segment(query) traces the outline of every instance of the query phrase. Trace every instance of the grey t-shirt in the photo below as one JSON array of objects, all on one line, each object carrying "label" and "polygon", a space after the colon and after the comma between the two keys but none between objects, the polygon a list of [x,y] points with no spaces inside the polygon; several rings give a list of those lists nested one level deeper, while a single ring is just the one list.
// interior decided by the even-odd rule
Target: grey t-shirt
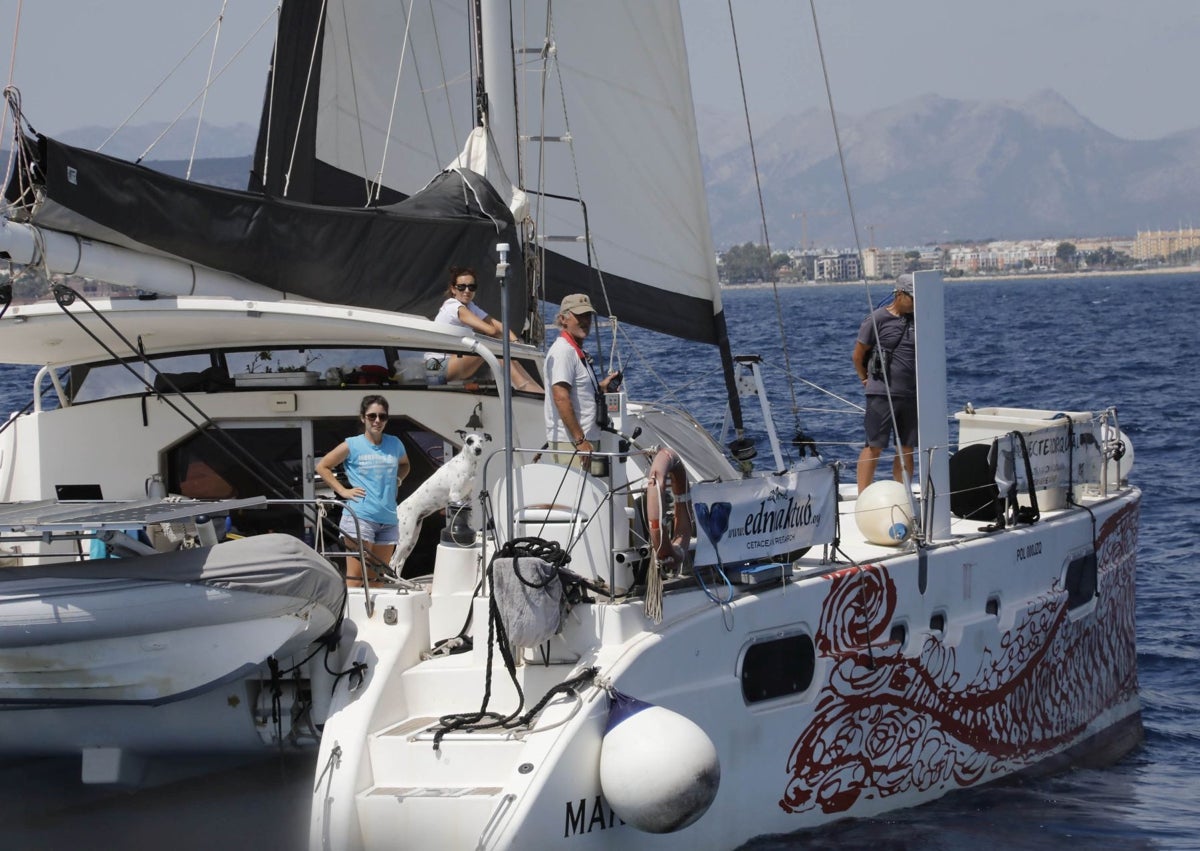
[{"label": "grey t-shirt", "polygon": [[[916,396],[915,359],[915,340],[912,316],[895,316],[884,306],[873,311],[874,325],[870,316],[863,320],[856,341],[870,347],[878,346],[890,353],[891,364],[888,377],[892,396]],[[867,395],[886,395],[887,389],[883,381],[870,376],[864,388]],[[878,327],[879,343],[875,342],[875,323]]]}]

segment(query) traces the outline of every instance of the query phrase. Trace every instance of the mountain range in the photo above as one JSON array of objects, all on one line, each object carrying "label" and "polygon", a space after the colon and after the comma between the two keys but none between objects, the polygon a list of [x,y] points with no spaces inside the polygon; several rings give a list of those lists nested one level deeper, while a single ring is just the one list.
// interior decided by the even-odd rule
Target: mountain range
[{"label": "mountain range", "polygon": [[[1146,141],[1121,139],[1092,123],[1056,92],[1046,90],[1024,101],[969,101],[927,95],[863,115],[837,116],[861,246],[907,246],[959,240],[1102,237],[1132,237],[1137,230],[1171,229],[1200,223],[1200,128]],[[755,146],[772,248],[854,245],[854,237],[832,124],[827,112],[816,110],[755,121]],[[697,116],[714,238],[718,248],[747,241],[762,242],[762,225],[744,117],[702,109]],[[202,128],[193,178],[228,187],[244,187],[256,130],[250,124]],[[146,163],[173,174],[184,174],[195,128],[176,128],[156,145]],[[126,128],[103,150],[116,156],[137,158],[163,130],[162,124]],[[109,133],[93,126],[63,134],[63,141],[95,148]]]}]

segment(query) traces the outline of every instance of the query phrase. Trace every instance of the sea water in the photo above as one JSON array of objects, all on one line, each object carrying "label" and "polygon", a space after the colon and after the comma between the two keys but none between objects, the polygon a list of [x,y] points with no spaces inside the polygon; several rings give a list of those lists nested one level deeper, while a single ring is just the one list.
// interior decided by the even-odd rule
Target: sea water
[{"label": "sea water", "polygon": [[[757,839],[751,849],[1043,849],[1200,849],[1200,811],[1193,791],[1200,779],[1200,623],[1194,613],[1200,587],[1195,568],[1200,530],[1200,422],[1189,386],[1200,284],[1199,270],[1187,274],[1030,278],[947,283],[948,399],[952,410],[966,405],[1091,410],[1114,404],[1137,455],[1131,478],[1144,489],[1138,558],[1138,659],[1146,736],[1144,744],[1115,766],[959,793],[925,806],[801,835]],[[76,760],[24,760],[0,766],[0,849],[301,849],[305,847],[312,759],[272,759],[135,792],[80,786]],[[861,441],[861,388],[849,360],[855,333],[871,302],[862,285],[735,289],[723,294],[734,353],[760,355],[783,439],[790,439],[797,425],[816,440],[824,456],[852,464]],[[712,350],[623,328],[617,338],[631,397],[683,403],[706,425],[719,431],[725,414],[721,373]],[[30,380],[22,370],[0,379],[0,409],[14,410],[26,403]],[[760,416],[748,407],[745,422],[764,453],[768,452]],[[778,338],[787,339],[787,370]],[[781,770],[784,755],[763,771]]]}]

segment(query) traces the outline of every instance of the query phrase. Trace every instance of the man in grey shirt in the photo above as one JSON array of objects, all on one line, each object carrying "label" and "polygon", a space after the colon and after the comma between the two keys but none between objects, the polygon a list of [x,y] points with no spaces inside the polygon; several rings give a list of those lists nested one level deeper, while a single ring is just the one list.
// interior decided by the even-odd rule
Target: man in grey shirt
[{"label": "man in grey shirt", "polygon": [[866,410],[864,420],[866,440],[857,463],[857,485],[860,494],[873,482],[879,457],[895,431],[900,450],[893,462],[893,477],[898,481],[911,480],[913,473],[913,450],[918,441],[915,359],[913,276],[907,272],[897,279],[892,301],[869,314],[860,326],[852,356],[854,367],[866,392]]}]

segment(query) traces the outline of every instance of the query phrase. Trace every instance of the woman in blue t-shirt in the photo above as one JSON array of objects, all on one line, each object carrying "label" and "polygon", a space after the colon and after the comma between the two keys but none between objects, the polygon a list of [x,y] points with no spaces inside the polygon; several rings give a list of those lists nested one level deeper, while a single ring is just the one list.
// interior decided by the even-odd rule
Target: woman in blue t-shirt
[{"label": "woman in blue t-shirt", "polygon": [[[384,433],[389,416],[387,399],[380,395],[366,395],[360,405],[360,420],[363,425],[363,434],[348,438],[324,456],[315,467],[318,475],[354,511],[344,511],[339,529],[349,550],[357,553],[360,539],[364,549],[383,564],[389,562],[398,539],[396,510],[398,485],[410,471],[410,462],[400,438]],[[347,557],[347,585],[362,586],[363,566],[357,558]],[[351,487],[342,486],[332,470],[342,463]]]}]

